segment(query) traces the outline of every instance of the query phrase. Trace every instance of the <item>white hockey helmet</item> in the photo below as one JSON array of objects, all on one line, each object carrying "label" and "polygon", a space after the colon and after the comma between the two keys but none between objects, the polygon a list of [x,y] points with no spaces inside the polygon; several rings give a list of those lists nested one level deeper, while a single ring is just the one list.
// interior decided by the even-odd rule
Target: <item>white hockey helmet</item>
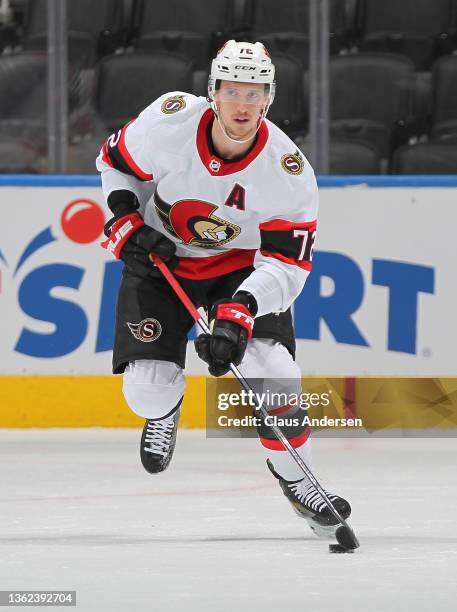
[{"label": "white hockey helmet", "polygon": [[275,68],[267,51],[262,43],[237,42],[230,39],[218,52],[216,58],[212,60],[211,70],[208,81],[208,96],[211,107],[218,117],[218,112],[214,97],[216,91],[218,87],[217,81],[222,80],[247,83],[260,83],[268,86],[268,94],[267,103],[262,113],[262,120],[274,100],[275,90]]}]

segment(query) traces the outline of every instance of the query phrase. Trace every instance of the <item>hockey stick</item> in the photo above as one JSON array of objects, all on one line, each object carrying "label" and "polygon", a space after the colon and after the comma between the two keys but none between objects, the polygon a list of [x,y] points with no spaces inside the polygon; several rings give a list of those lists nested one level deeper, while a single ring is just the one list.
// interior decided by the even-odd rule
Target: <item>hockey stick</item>
[{"label": "hockey stick", "polygon": [[[269,426],[283,446],[289,453],[296,463],[311,482],[325,501],[334,517],[341,525],[336,531],[335,535],[337,540],[342,547],[347,550],[357,549],[360,545],[354,532],[347,522],[338,512],[328,497],[325,491],[295,449],[290,443],[279,427],[273,424]],[[150,259],[159,269],[167,281],[191,316],[205,334],[212,334],[205,320],[192,302],[175,277],[160,257],[151,254]],[[250,397],[254,397],[256,406],[264,418],[269,416],[267,409],[257,399],[255,394],[246,380],[236,366],[231,362],[230,369]]]}]

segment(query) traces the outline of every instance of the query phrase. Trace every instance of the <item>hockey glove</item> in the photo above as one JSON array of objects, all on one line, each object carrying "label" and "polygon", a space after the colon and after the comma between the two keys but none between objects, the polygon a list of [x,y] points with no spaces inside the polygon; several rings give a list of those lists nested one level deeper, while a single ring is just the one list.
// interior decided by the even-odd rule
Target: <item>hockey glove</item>
[{"label": "hockey glove", "polygon": [[211,325],[211,335],[207,334],[200,335],[195,342],[196,351],[200,358],[209,364],[209,373],[214,376],[220,376],[226,374],[230,368],[230,362],[239,366],[244,356],[248,341],[252,336],[255,315],[257,311],[257,305],[254,298],[246,292],[239,292],[231,299],[221,299],[212,306],[210,313]]},{"label": "hockey glove", "polygon": [[175,269],[179,261],[175,255],[176,245],[169,239],[161,233],[145,224],[139,212],[130,212],[125,214],[120,214],[112,218],[105,226],[105,234],[108,238],[102,243],[102,247],[113,253],[117,259],[122,259],[129,271],[138,276],[146,277],[147,276],[160,277],[161,273],[149,259],[149,253],[159,255],[167,264],[171,270]]}]

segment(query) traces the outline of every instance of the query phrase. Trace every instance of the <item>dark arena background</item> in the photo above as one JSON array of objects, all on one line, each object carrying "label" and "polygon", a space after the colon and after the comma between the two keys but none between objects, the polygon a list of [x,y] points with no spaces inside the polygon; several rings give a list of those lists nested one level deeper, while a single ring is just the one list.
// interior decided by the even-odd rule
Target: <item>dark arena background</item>
[{"label": "dark arena background", "polygon": [[[167,610],[174,612],[278,611],[343,612],[449,612],[456,609],[457,533],[457,362],[457,288],[455,279],[457,210],[457,0],[25,0],[0,0],[0,454],[0,606],[74,606],[84,612]],[[276,97],[266,117],[292,139],[289,163],[309,160],[318,179],[320,206],[312,272],[293,308],[296,356],[313,431],[312,444],[317,479],[351,501],[350,523],[361,545],[351,554],[328,554],[334,538],[323,542],[292,511],[268,468],[247,411],[235,403],[240,384],[232,377],[213,379],[194,349],[195,329],[190,332],[185,372],[187,384],[173,462],[165,473],[153,477],[141,468],[138,446],[144,421],[129,409],[122,394],[122,377],[111,375],[116,299],[124,265],[100,247],[109,215],[95,161],[104,143],[159,96],[173,91],[171,104],[179,103],[181,92],[206,98],[211,59],[230,40],[264,43],[276,68]],[[149,331],[143,320],[134,328],[138,336]]]}]

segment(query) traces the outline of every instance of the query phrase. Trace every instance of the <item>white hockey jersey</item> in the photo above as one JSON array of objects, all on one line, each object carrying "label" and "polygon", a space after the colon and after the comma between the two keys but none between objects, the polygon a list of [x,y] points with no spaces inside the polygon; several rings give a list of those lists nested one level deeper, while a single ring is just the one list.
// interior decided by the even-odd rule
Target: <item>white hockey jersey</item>
[{"label": "white hockey jersey", "polygon": [[287,309],[299,294],[311,269],[318,205],[317,185],[312,168],[293,142],[276,126],[267,120],[262,122],[255,145],[241,160],[229,161],[221,159],[212,148],[210,132],[214,115],[206,99],[181,92],[173,92],[162,95],[133,120],[106,141],[97,160],[97,167],[101,174],[105,197],[115,190],[128,190],[136,195],[142,207],[145,222],[175,242],[180,262],[175,272],[180,277],[200,279],[211,278],[253,265],[255,269],[239,288],[253,294],[259,305],[257,316]]}]

